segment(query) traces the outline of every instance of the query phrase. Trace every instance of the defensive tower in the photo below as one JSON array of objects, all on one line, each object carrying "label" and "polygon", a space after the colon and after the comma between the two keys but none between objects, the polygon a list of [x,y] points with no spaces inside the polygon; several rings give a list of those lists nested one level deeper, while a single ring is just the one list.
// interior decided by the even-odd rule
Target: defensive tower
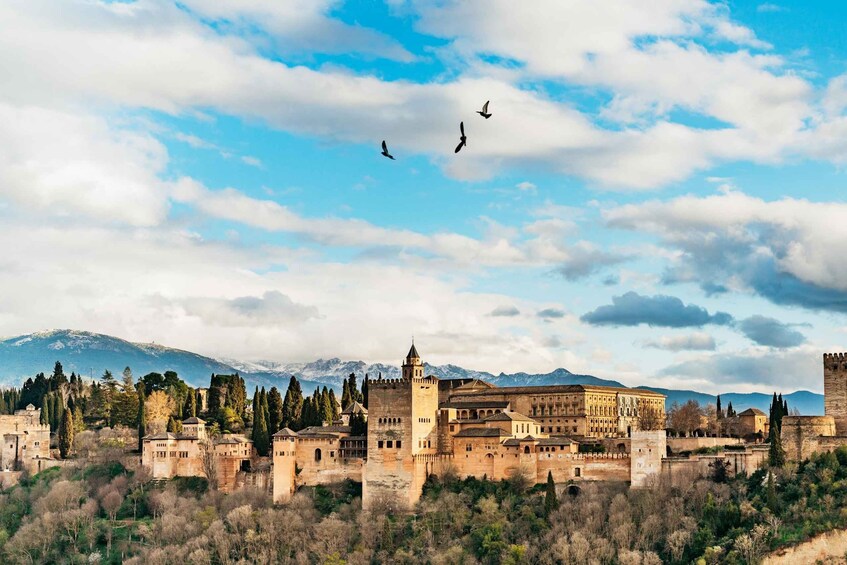
[{"label": "defensive tower", "polygon": [[847,356],[843,353],[825,353],[823,357],[825,409],[825,415],[833,418],[837,435],[847,435]]}]

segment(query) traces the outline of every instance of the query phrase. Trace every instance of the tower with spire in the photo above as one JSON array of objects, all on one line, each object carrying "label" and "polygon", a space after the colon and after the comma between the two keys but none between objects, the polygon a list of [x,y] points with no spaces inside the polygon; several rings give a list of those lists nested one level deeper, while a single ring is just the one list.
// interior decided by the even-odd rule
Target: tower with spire
[{"label": "tower with spire", "polygon": [[411,347],[402,365],[402,378],[405,380],[410,380],[414,378],[422,378],[424,369],[420,356],[417,351],[413,339],[412,342]]}]

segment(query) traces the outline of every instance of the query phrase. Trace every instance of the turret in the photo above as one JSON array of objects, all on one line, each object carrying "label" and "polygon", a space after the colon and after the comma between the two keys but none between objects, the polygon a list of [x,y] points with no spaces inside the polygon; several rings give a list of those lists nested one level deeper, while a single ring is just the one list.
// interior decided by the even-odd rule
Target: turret
[{"label": "turret", "polygon": [[837,435],[847,435],[847,357],[842,353],[835,354],[823,354],[825,414],[834,418]]},{"label": "turret", "polygon": [[423,364],[415,346],[413,341],[410,349],[402,365],[402,378],[406,380],[410,380],[413,378],[422,378],[424,369]]}]

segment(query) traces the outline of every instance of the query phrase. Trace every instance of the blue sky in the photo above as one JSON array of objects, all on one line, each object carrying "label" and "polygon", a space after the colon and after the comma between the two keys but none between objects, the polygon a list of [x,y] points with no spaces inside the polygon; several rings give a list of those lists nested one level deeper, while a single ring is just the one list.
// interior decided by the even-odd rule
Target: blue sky
[{"label": "blue sky", "polygon": [[[328,356],[396,363],[413,334],[427,360],[495,372],[569,370],[640,384],[721,391],[822,389],[820,354],[841,349],[847,331],[847,275],[843,162],[847,156],[847,46],[840,29],[847,7],[834,2],[716,2],[673,0],[648,6],[621,1],[481,2],[261,1],[142,0],[131,2],[8,3],[0,7],[0,141],[5,149],[0,156],[0,333],[12,335],[48,328],[75,328],[158,342],[222,358],[300,362]],[[469,146],[454,155],[459,121],[465,122]],[[475,113],[487,99],[494,117],[486,121]],[[385,138],[396,162],[378,154]]]}]

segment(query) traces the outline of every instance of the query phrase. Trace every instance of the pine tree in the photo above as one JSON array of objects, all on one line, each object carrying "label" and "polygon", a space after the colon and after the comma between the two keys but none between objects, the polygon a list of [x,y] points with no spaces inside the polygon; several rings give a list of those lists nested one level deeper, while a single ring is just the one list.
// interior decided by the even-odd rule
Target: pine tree
[{"label": "pine tree", "polygon": [[780,429],[777,426],[775,430],[773,425],[771,428],[773,432],[771,439],[769,453],[769,465],[772,467],[782,467],[785,463],[785,452],[782,446]]},{"label": "pine tree", "polygon": [[73,416],[71,412],[66,410],[63,413],[58,435],[58,443],[61,459],[67,459],[71,453],[74,439],[74,431]]},{"label": "pine tree", "polygon": [[282,428],[281,424],[283,417],[283,401],[279,391],[276,387],[272,387],[268,393],[268,432],[271,437]]},{"label": "pine tree", "polygon": [[555,484],[552,476],[552,472],[548,470],[548,473],[545,496],[545,516],[548,517],[558,508],[558,502]]},{"label": "pine tree", "polygon": [[142,439],[146,434],[147,423],[145,403],[146,402],[145,393],[145,389],[143,385],[139,385],[138,388],[138,393],[139,401],[137,418],[138,440],[138,449],[140,453],[143,448],[143,443]]}]

